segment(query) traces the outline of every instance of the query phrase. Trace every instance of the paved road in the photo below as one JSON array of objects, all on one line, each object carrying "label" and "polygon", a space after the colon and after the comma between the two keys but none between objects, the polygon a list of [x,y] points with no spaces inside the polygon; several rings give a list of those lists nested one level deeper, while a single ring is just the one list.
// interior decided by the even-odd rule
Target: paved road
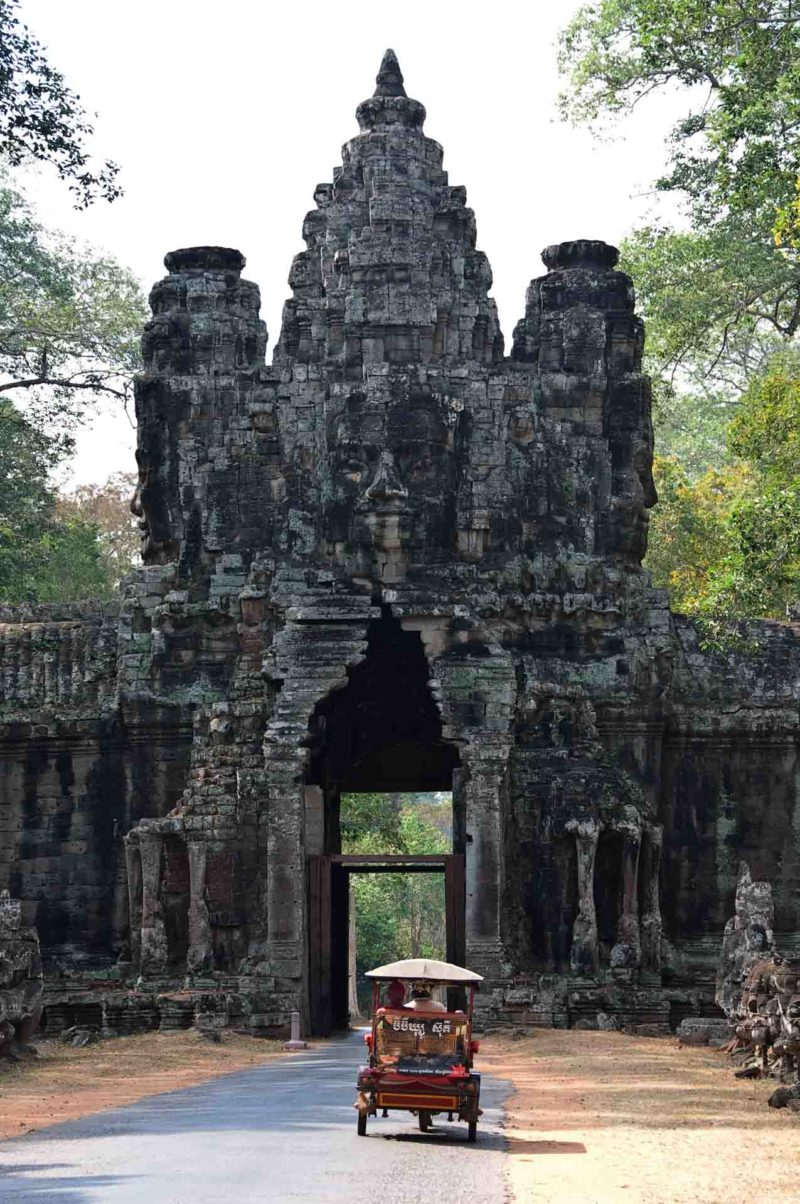
[{"label": "paved road", "polygon": [[137,1104],[60,1125],[0,1144],[0,1200],[41,1204],[274,1204],[314,1201],[347,1204],[440,1204],[464,1200],[476,1204],[502,1204],[506,1201],[504,1141],[498,1127],[504,1084],[484,1078],[482,1089],[484,1112],[476,1145],[466,1144],[466,1125],[444,1123],[427,1135],[418,1132],[415,1117],[391,1112],[388,1119],[371,1119],[367,1139],[357,1137],[353,1103],[355,1074],[363,1049],[359,1033],[321,1049],[227,1076],[204,1085],[142,1100]]}]

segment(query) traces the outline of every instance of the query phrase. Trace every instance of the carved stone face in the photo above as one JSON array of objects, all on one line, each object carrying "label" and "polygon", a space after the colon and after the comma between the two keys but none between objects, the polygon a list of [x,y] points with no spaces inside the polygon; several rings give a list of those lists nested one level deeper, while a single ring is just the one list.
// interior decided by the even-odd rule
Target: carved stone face
[{"label": "carved stone face", "polygon": [[452,546],[453,538],[451,512],[456,480],[456,467],[452,437],[437,400],[428,396],[405,398],[390,406],[388,412],[381,406],[370,406],[363,394],[353,393],[341,413],[332,419],[328,431],[331,497],[326,509],[326,536],[331,546],[349,542],[366,552],[366,544],[374,542],[379,549],[385,539],[400,547]]},{"label": "carved stone face", "polygon": [[143,472],[140,468],[139,479],[130,502],[130,511],[138,518],[142,541],[142,557],[145,564],[166,563],[178,557],[179,543],[173,536],[173,519],[166,502],[164,484],[151,467]]},{"label": "carved stone face", "polygon": [[453,429],[446,422],[439,402],[431,396],[411,397],[407,403],[397,405],[389,411],[387,427],[387,445],[392,455],[399,479],[407,491],[407,536],[409,546],[419,550],[441,550],[449,553],[455,542],[455,502],[458,479],[458,467],[454,447]]},{"label": "carved stone face", "polygon": [[409,406],[398,405],[389,414],[387,442],[410,496],[418,498],[434,496],[439,499],[450,475],[451,458],[447,428],[433,399],[423,399]]},{"label": "carved stone face", "polygon": [[362,393],[354,393],[348,398],[343,410],[330,418],[327,433],[328,462],[330,473],[329,497],[325,509],[325,535],[328,543],[335,546],[354,540],[354,524],[360,500],[374,478],[383,442],[383,422],[379,411],[367,409],[366,399]]},{"label": "carved stone face", "polygon": [[658,497],[652,472],[653,457],[651,444],[642,438],[635,442],[631,456],[628,489],[612,498],[609,520],[610,550],[620,553],[635,563],[641,563],[647,551],[649,520],[649,512],[657,503]]}]

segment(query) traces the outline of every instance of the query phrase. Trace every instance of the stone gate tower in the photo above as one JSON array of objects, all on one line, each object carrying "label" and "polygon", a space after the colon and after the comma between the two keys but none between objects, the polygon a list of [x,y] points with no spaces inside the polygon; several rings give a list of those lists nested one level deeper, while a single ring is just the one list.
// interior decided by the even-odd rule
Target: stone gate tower
[{"label": "stone gate tower", "polygon": [[[168,276],[154,287],[137,392],[139,491],[145,564],[129,581],[120,613],[80,615],[85,688],[72,700],[35,695],[33,711],[68,705],[89,725],[88,783],[114,770],[115,830],[75,874],[109,903],[91,931],[97,958],[121,954],[121,968],[156,991],[182,977],[237,997],[255,1031],[280,1026],[293,1008],[307,1009],[315,918],[308,913],[307,858],[339,851],[339,797],[346,790],[453,789],[455,851],[466,863],[465,935],[467,964],[487,976],[486,1009],[527,1022],[564,1024],[603,1007],[632,1022],[658,1023],[704,1005],[741,855],[775,884],[779,927],[789,941],[798,928],[800,820],[795,811],[798,648],[794,625],[756,624],[761,655],[706,655],[690,622],[674,616],[642,567],[653,488],[649,382],[641,373],[643,334],[630,279],[617,270],[615,248],[583,239],[546,248],[507,357],[490,291],[491,274],[463,188],[449,184],[441,146],[424,134],[425,108],[407,96],[396,57],[388,51],[331,183],[318,185],[292,271],[280,338],[270,367],[256,286],[242,279],[240,252],[199,246],[167,255]],[[48,939],[49,896],[41,891],[44,945],[81,949],[81,925],[63,916]],[[9,616],[7,638],[24,642],[41,616]],[[64,722],[42,753],[64,759]],[[12,885],[35,898],[38,882],[23,872]],[[29,816],[28,847],[40,830]]]}]

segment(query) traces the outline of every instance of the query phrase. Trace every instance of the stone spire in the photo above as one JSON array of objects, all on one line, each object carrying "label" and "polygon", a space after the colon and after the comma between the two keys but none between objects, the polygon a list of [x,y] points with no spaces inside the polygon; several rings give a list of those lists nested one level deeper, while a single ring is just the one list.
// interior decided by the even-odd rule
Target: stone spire
[{"label": "stone spire", "polygon": [[308,249],[295,258],[289,280],[294,295],[285,306],[276,362],[340,362],[352,381],[366,364],[423,364],[442,360],[489,364],[502,358],[502,343],[494,301],[487,295],[493,278],[486,256],[476,248],[475,214],[466,206],[466,189],[450,185],[442,164],[442,146],[424,134],[425,107],[407,95],[397,57],[391,48],[383,55],[374,94],[360,104],[355,112],[361,133],[344,145],[342,166],[335,169],[332,184],[320,184],[314,193],[318,208],[307,215],[302,229]]},{"label": "stone spire", "polygon": [[377,86],[373,96],[388,97],[406,97],[406,92],[404,86],[404,80],[397,57],[393,49],[387,49],[383,57],[376,80]]}]

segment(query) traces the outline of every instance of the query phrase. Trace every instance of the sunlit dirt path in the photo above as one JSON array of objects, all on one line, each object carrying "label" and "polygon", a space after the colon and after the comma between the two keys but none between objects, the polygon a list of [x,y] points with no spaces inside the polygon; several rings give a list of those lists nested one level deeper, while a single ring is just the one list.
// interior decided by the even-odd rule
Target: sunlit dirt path
[{"label": "sunlit dirt path", "polygon": [[679,1047],[674,1039],[631,1038],[617,1033],[539,1030],[531,1039],[493,1039],[481,1049],[482,1070],[512,1078],[516,1092],[506,1101],[511,1181],[517,1204],[728,1204],[756,1199],[761,1204],[796,1204],[800,1199],[800,1115],[768,1108],[765,1100],[777,1084],[735,1081],[730,1059],[713,1050]]}]

